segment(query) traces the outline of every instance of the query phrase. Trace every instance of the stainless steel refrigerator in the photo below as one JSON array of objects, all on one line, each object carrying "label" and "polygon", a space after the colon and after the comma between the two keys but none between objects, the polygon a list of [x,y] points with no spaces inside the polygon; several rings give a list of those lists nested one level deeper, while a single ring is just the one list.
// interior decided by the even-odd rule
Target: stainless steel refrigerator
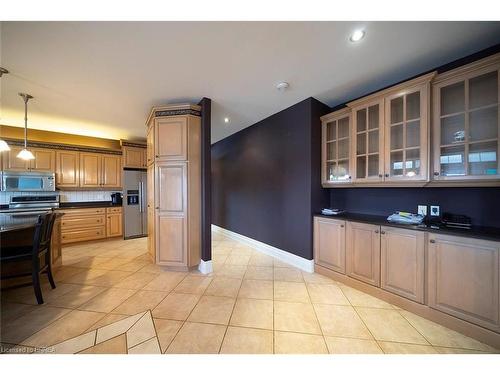
[{"label": "stainless steel refrigerator", "polygon": [[124,214],[124,225],[125,231],[124,235],[125,239],[137,237],[147,236],[147,211],[146,206],[147,199],[146,195],[147,191],[147,172],[138,170],[124,170],[124,198],[123,202]]}]

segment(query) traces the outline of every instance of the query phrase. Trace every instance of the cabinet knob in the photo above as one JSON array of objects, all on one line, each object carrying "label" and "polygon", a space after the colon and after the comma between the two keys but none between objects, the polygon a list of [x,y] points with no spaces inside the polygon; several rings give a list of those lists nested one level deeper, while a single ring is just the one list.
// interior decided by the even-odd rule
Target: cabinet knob
[{"label": "cabinet knob", "polygon": [[342,228],[345,226],[342,224],[339,226]]},{"label": "cabinet knob", "polygon": [[431,238],[430,243],[435,243],[435,241],[436,240],[432,239]]},{"label": "cabinet knob", "polygon": [[375,233],[378,234],[379,232],[379,230],[375,230]]},{"label": "cabinet knob", "polygon": [[353,177],[349,176],[348,175],[348,179],[351,179]]},{"label": "cabinet knob", "polygon": [[384,231],[379,232],[383,235],[387,232]]},{"label": "cabinet knob", "polygon": [[434,176],[438,176],[441,174],[438,172],[434,172]]},{"label": "cabinet knob", "polygon": [[381,178],[383,177],[383,174],[379,174],[378,177]]},{"label": "cabinet knob", "polygon": [[158,209],[161,207],[158,206],[154,208]]},{"label": "cabinet knob", "polygon": [[386,172],[385,177],[389,177],[389,174],[387,173]]}]

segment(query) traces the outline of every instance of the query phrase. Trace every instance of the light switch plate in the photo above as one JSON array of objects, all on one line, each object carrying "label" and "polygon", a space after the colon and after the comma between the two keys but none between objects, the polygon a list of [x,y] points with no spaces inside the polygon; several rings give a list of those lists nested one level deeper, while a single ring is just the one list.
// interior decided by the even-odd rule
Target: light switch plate
[{"label": "light switch plate", "polygon": [[434,216],[435,217],[440,216],[440,206],[435,206],[431,205],[430,208],[430,216]]},{"label": "light switch plate", "polygon": [[418,205],[418,209],[417,213],[423,216],[426,216],[427,214],[427,205]]}]

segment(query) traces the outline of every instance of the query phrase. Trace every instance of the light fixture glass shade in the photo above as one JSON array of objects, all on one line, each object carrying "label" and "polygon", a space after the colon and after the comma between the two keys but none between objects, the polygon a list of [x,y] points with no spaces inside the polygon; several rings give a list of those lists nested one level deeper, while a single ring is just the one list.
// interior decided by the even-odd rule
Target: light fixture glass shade
[{"label": "light fixture glass shade", "polygon": [[17,157],[24,160],[31,160],[35,159],[35,158],[31,151],[27,150],[29,149],[24,148],[18,153]]},{"label": "light fixture glass shade", "polygon": [[0,139],[0,152],[7,151],[11,150],[10,149],[10,148],[6,141]]}]

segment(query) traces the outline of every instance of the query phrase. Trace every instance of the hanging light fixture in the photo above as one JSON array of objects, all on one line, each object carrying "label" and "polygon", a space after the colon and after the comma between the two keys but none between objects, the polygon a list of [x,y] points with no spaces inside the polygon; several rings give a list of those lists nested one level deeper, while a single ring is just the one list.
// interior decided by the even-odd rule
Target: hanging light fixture
[{"label": "hanging light fixture", "polygon": [[[10,148],[6,141],[0,139],[0,152],[7,151],[11,150],[10,149]],[[0,67],[0,76],[1,78],[3,74],[8,74],[9,72],[7,69]]]},{"label": "hanging light fixture", "polygon": [[27,104],[29,100],[33,98],[31,95],[23,93],[19,93],[19,95],[23,98],[25,105],[25,119],[24,140],[24,148],[18,153],[17,157],[24,160],[31,160],[35,159],[34,154],[33,156],[32,152],[27,149]]}]

